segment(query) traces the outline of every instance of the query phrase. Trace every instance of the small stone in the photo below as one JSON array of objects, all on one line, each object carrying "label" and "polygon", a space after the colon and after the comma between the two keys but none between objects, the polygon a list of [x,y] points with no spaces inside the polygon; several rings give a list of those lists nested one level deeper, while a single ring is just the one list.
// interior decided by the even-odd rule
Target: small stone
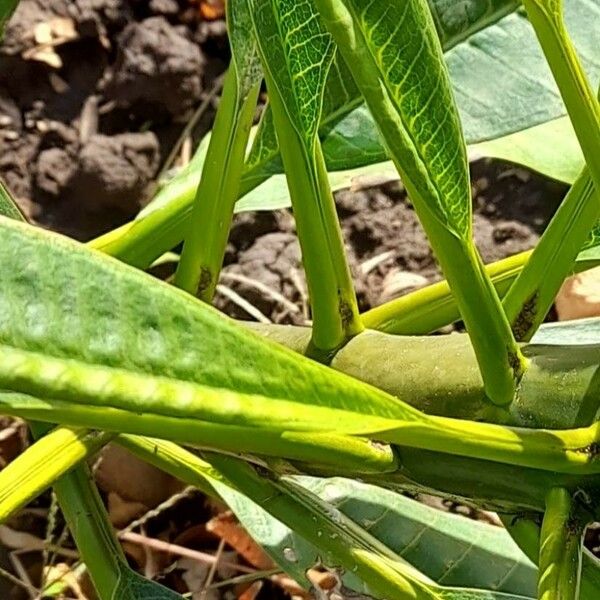
[{"label": "small stone", "polygon": [[385,302],[393,299],[406,293],[423,287],[428,285],[429,281],[421,275],[414,273],[397,269],[392,269],[385,277],[382,284],[381,302]]},{"label": "small stone", "polygon": [[149,5],[150,10],[155,14],[168,15],[176,15],[180,9],[179,5],[176,0],[150,0]]},{"label": "small stone", "polygon": [[600,316],[600,266],[593,269],[583,272],[567,279],[563,285],[556,299],[556,308],[559,320],[562,321],[580,319]]}]

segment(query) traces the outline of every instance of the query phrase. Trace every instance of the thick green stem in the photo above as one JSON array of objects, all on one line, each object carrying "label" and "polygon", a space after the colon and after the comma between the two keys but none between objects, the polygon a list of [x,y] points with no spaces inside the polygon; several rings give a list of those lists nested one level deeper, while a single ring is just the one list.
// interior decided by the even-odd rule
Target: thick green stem
[{"label": "thick green stem", "polygon": [[280,143],[280,149],[292,202],[308,285],[314,326],[310,354],[319,360],[327,361],[330,354],[363,329],[359,316],[355,292],[345,253],[342,235],[319,141],[315,139],[309,144],[296,130],[290,119],[276,86],[266,75],[274,121]]},{"label": "thick green stem", "polygon": [[420,217],[429,236],[430,241],[445,275],[469,334],[481,373],[487,395],[494,404],[501,406],[508,405],[514,400],[517,382],[525,371],[526,361],[515,341],[499,299],[474,245],[458,238],[443,227],[435,218],[431,218],[426,208],[422,207]]},{"label": "thick green stem", "polygon": [[256,84],[245,98],[240,98],[237,71],[232,64],[226,76],[223,92],[195,200],[175,280],[176,285],[210,303],[214,294],[223,260],[235,203],[238,199],[246,149],[255,110],[260,85]]},{"label": "thick green stem", "polygon": [[576,513],[572,497],[565,488],[554,488],[548,492],[546,500],[546,510],[541,530],[539,567],[538,596],[539,600],[578,600],[581,574],[582,554],[582,536],[585,525]]},{"label": "thick green stem", "polygon": [[587,166],[578,178],[562,203],[527,263],[511,287],[503,302],[504,307],[517,338],[522,341],[529,341],[544,319],[551,306],[565,278],[572,273],[575,260],[600,215],[600,197],[596,193]]},{"label": "thick green stem", "polygon": [[[529,367],[522,379],[516,401],[509,407],[498,407],[487,400],[473,350],[466,335],[456,334],[449,336],[400,336],[371,331],[366,331],[356,337],[337,353],[331,363],[333,368],[373,385],[404,400],[425,413],[472,420],[507,424],[522,427],[563,429],[586,426],[594,422],[600,403],[600,349],[598,345],[555,346],[528,345],[522,348],[529,361]],[[252,330],[302,353],[310,336],[309,329],[286,326],[267,326],[252,324]]]},{"label": "thick green stem", "polygon": [[[541,528],[538,524],[526,516],[514,515],[500,515],[503,524],[520,548],[536,565],[539,561]],[[587,549],[583,547],[582,560],[582,570],[579,600],[596,600],[600,595],[600,562]]]}]

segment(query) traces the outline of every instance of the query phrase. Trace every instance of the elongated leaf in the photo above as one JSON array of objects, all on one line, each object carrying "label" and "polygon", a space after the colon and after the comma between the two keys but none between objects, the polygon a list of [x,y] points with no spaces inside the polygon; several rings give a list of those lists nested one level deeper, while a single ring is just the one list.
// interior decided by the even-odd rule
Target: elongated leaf
[{"label": "elongated leaf", "polygon": [[0,472],[0,521],[4,521],[14,512],[45,490],[60,476],[77,464],[97,451],[111,439],[111,435],[59,427],[31,446],[22,454]]},{"label": "elongated leaf", "polygon": [[598,442],[597,427],[571,431],[528,431],[426,416],[398,399],[263,340],[185,294],[120,263],[89,251],[79,244],[0,217],[0,352],[1,386],[23,393],[41,394],[50,400],[7,394],[1,399],[5,411],[36,419],[163,437],[238,452],[249,451],[315,462],[343,463],[349,458],[376,471],[396,468],[387,448],[339,435],[359,434],[414,447],[566,473],[591,474],[600,468],[585,449]]},{"label": "elongated leaf", "polygon": [[320,12],[363,94],[400,174],[439,263],[455,296],[475,351],[488,397],[497,405],[508,405],[514,398],[516,383],[523,371],[525,363],[490,279],[484,269],[472,238],[471,194],[465,146],[454,100],[429,11],[424,0],[397,1],[384,4],[358,0],[315,0]]},{"label": "elongated leaf", "polygon": [[403,559],[348,517],[337,507],[299,485],[296,481],[285,478],[273,483],[259,480],[254,476],[237,468],[229,458],[211,457],[210,462],[221,470],[246,497],[218,483],[214,487],[232,508],[251,535],[257,539],[280,565],[295,578],[306,585],[306,572],[316,566],[329,567],[339,578],[342,592],[347,588],[356,590],[367,598],[421,598],[431,600],[452,599],[507,600],[525,597],[491,591],[444,588],[440,587],[405,563]]},{"label": "elongated leaf", "polygon": [[[325,480],[300,477],[299,482],[322,500],[343,513],[396,553],[433,580],[443,585],[478,588],[534,597],[536,588],[536,569],[521,552],[503,529],[442,512],[392,492],[350,480],[340,479]],[[298,568],[305,567],[302,542],[291,530],[278,528],[274,530],[270,549],[285,558],[285,547],[291,547],[298,558]]]},{"label": "elongated leaf", "polygon": [[[460,23],[466,27],[450,35],[439,35],[447,53],[446,58],[464,129],[466,141],[470,144],[491,140],[555,120],[565,114],[565,109],[529,22],[519,12],[496,22],[498,17],[517,7],[515,2],[484,3],[477,0],[465,4],[440,1],[430,3],[434,15],[444,20],[452,31],[451,22]],[[356,89],[349,80],[346,69],[341,65],[329,83],[328,96],[335,99],[324,112],[322,131],[325,156],[330,169],[346,169],[385,160],[386,153],[370,115],[357,109]],[[600,60],[594,51],[592,41],[600,35],[600,25],[596,16],[600,4],[599,0],[566,4],[567,21],[587,70],[595,83],[600,75]],[[263,135],[272,137],[271,124],[265,123]],[[473,32],[466,43],[460,43],[462,32]],[[491,8],[488,22],[481,12]],[[361,157],[359,149],[363,146],[369,150]],[[272,142],[271,151],[277,150]]]},{"label": "elongated leaf", "polygon": [[0,181],[0,215],[21,221],[25,220],[23,215],[17,206],[15,202],[1,180]]},{"label": "elongated leaf", "polygon": [[[207,455],[208,463],[188,451],[167,442],[143,439],[132,436],[120,436],[120,443],[140,457],[191,485],[219,494],[231,507],[248,530],[282,568],[307,589],[312,585],[306,575],[309,569],[316,566],[329,568],[339,579],[339,590],[352,597],[358,594],[374,594],[364,584],[375,579],[374,589],[386,589],[384,597],[405,598],[410,589],[418,598],[439,599],[443,598],[508,599],[516,596],[481,591],[457,590],[430,585],[428,579],[413,569],[361,526],[347,518],[346,514],[338,509],[336,502],[328,503],[329,498],[319,499],[297,483],[301,483],[315,492],[346,486],[342,492],[348,500],[357,489],[379,493],[378,489],[340,480],[324,481],[306,478],[298,478],[279,480],[274,477],[262,478],[241,462],[224,457]],[[480,582],[486,575],[470,573],[469,578]],[[371,502],[363,507],[362,498],[357,502],[372,515]],[[512,552],[519,561],[524,561],[513,546]],[[414,539],[410,547],[420,546],[419,539]],[[394,493],[382,492],[389,498],[398,498]],[[464,547],[460,544],[454,551],[464,553]],[[502,550],[497,548],[493,552],[495,556],[502,555]],[[423,539],[423,550],[428,542]]]},{"label": "elongated leaf", "polygon": [[[303,402],[324,406],[347,408],[355,400],[362,410],[381,416],[405,414],[403,404],[373,388],[363,386],[349,378],[333,376],[330,370],[272,344],[245,330],[213,309],[198,302],[184,293],[120,263],[62,237],[0,218],[0,343],[58,358],[79,359],[91,365],[115,366],[136,373],[154,374],[223,389],[278,398],[296,397]],[[292,381],[288,375],[293,372],[299,376]]]},{"label": "elongated leaf", "polygon": [[[553,178],[570,184],[574,182],[584,165],[584,159],[578,142],[568,117],[563,117],[504,137],[474,145],[469,148],[472,158],[481,156],[497,158],[513,162],[524,166]],[[555,151],[560,147],[560,152]]]}]

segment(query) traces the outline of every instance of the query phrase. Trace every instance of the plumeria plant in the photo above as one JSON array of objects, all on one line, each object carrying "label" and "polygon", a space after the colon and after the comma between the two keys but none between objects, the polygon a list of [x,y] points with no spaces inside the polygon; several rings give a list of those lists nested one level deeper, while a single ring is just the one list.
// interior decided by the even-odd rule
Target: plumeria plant
[{"label": "plumeria plant", "polygon": [[[434,600],[594,600],[600,597],[600,566],[581,543],[586,526],[600,517],[600,320],[541,327],[566,276],[600,263],[600,106],[564,21],[563,0],[469,0],[227,0],[227,18],[232,57],[213,129],[188,167],[167,183],[136,220],[84,245],[26,224],[4,187],[0,193],[0,413],[27,419],[36,442],[0,473],[0,519],[4,520],[51,485],[101,600],[171,599],[180,596],[129,569],[86,464],[107,442],[116,443],[181,480],[225,501],[278,565],[308,590],[315,587],[307,575],[315,565],[335,573],[337,585],[323,597]],[[528,97],[534,114],[557,118],[567,113],[585,162],[535,250],[484,266],[474,242],[467,145],[538,125],[522,98],[512,104],[515,120],[500,118],[493,104],[477,119],[456,107],[463,85],[476,75],[478,60],[503,62],[489,50],[502,27],[513,57],[537,37],[564,104]],[[394,163],[446,279],[360,315],[335,206],[330,174],[369,167],[384,160]],[[310,299],[313,328],[239,324],[211,308],[234,211],[273,206],[265,193],[249,197],[283,173],[296,222]],[[500,513],[506,530],[436,512],[400,494],[404,491],[434,493]],[[164,283],[143,272],[157,259],[183,242],[173,283]],[[588,0],[573,12],[579,21],[598,19],[598,0]],[[428,334],[461,319],[468,333],[442,337]],[[263,81],[269,102],[256,129],[253,120]],[[462,47],[480,50],[470,65],[451,60]],[[523,56],[518,68],[530,81],[539,75]],[[4,24],[16,2],[0,1],[0,24]],[[495,97],[504,101],[502,81],[491,81]],[[544,87],[553,85],[542,63]]]}]

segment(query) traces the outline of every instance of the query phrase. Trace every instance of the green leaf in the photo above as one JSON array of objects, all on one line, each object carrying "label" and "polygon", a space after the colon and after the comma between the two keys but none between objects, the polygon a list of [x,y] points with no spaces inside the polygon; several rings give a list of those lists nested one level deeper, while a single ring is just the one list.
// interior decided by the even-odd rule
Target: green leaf
[{"label": "green leaf", "polygon": [[[340,50],[363,91],[379,80],[385,91],[370,92],[366,99],[372,113],[386,105],[387,113],[379,113],[375,118],[406,184],[440,223],[459,238],[470,239],[471,231],[470,185],[463,136],[450,87],[447,72],[440,58],[439,46],[432,30],[431,18],[425,2],[415,0],[377,4],[351,0],[344,2],[323,2],[319,0],[318,5],[328,25],[334,33]],[[355,25],[340,25],[339,18],[352,19]],[[359,36],[351,44],[346,44],[346,36]],[[393,141],[391,135],[392,128],[395,136]]]},{"label": "green leaf", "polygon": [[[580,173],[585,163],[582,152],[568,117],[563,117],[493,140],[470,146],[469,150],[472,157],[491,157],[513,162],[531,169],[555,179],[572,184]],[[559,147],[561,152],[556,152]]]},{"label": "green leaf", "polygon": [[51,485],[55,480],[80,462],[91,456],[111,439],[112,435],[67,428],[58,427],[28,448],[0,472],[0,522],[4,521],[17,510],[36,497]]},{"label": "green leaf", "polygon": [[3,0],[0,4],[0,40],[2,39],[5,27],[13,12],[18,4],[19,0]]},{"label": "green leaf", "polygon": [[[370,598],[399,598],[413,597],[432,600],[469,598],[483,600],[502,599],[507,600],[525,597],[484,590],[455,589],[436,586],[427,575],[436,569],[435,562],[425,560],[425,554],[433,559],[433,548],[423,549],[422,574],[403,561],[407,558],[382,543],[350,515],[334,502],[330,503],[320,495],[329,484],[316,481],[304,487],[306,479],[282,478],[273,482],[258,479],[249,469],[245,472],[229,458],[209,457],[210,462],[222,472],[238,490],[215,482],[215,489],[231,507],[247,530],[267,551],[280,566],[299,582],[307,585],[306,572],[316,566],[323,566],[334,572],[340,580],[339,588],[353,590]],[[360,507],[371,515],[376,510],[372,499]],[[448,561],[452,552],[449,541],[444,553]],[[394,519],[394,528],[406,526],[404,522]],[[420,538],[416,536],[410,547],[420,546]],[[470,578],[480,581],[486,578],[472,573]],[[526,562],[521,556],[519,561],[525,566]],[[513,550],[513,555],[518,556],[520,552]],[[372,493],[377,489],[369,488]]]},{"label": "green leaf", "polygon": [[0,215],[21,221],[25,221],[25,219],[14,200],[1,180],[0,181]]},{"label": "green leaf", "polygon": [[545,324],[539,329],[531,340],[531,344],[564,346],[575,345],[590,345],[597,344],[600,337],[600,318],[590,318],[571,321]]},{"label": "green leaf", "polygon": [[323,28],[310,0],[302,0],[295,2],[288,0],[273,0],[258,3],[254,0],[250,0],[251,14],[257,33],[267,37],[257,39],[263,53],[269,48],[268,61],[264,61],[264,68],[269,71],[272,83],[285,104],[287,112],[298,134],[310,145],[316,134],[321,118],[322,96],[326,80],[334,55],[334,45],[330,35]]},{"label": "green leaf", "polygon": [[[536,568],[520,551],[504,529],[440,511],[390,491],[347,479],[333,479],[327,480],[301,477],[297,481],[334,509],[339,510],[361,527],[432,580],[446,586],[477,588],[534,597],[536,588]],[[270,532],[270,551],[278,555],[278,562],[285,565],[285,547],[291,547],[298,558],[297,569],[307,566],[302,540],[290,530],[279,527]],[[314,559],[314,555],[309,555],[309,561]],[[255,525],[251,531],[258,529]]]},{"label": "green leaf", "polygon": [[4,412],[34,419],[166,438],[233,452],[247,452],[337,466],[358,472],[396,470],[396,460],[388,446],[370,443],[365,437],[396,444],[565,473],[594,474],[600,467],[583,449],[597,443],[599,432],[594,426],[574,431],[514,430],[506,427],[428,416],[382,391],[327,368],[262,339],[184,293],[108,257],[90,251],[76,242],[0,217],[0,363],[0,387],[34,397],[6,393],[0,400]]},{"label": "green leaf", "polygon": [[[385,540],[397,540],[405,533],[409,536],[426,511],[431,517],[458,523],[460,518],[444,514],[382,489],[342,479],[324,480],[304,477],[278,478],[273,474],[268,477],[260,477],[240,461],[210,454],[205,457],[211,464],[173,443],[120,435],[118,442],[144,460],[211,495],[219,494],[235,512],[250,533],[283,569],[305,587],[311,586],[305,572],[313,566],[327,566],[340,580],[340,584],[360,594],[367,591],[363,580],[391,561],[409,577],[422,580],[416,586],[427,593],[426,598],[449,598],[508,599],[517,597],[490,591],[475,591],[437,587],[427,581],[428,565],[424,564],[422,576],[412,569],[399,556],[402,550],[423,548],[422,562],[426,563],[427,544],[434,539],[445,540],[442,555],[450,559],[465,552],[465,544],[455,531],[441,532],[439,538],[423,536],[411,540],[394,555],[393,548],[386,547],[376,536],[383,531],[386,519],[392,520],[385,533]],[[528,563],[503,531],[478,523],[461,520],[459,528],[465,537],[471,525],[473,534],[478,537],[468,555],[501,559],[499,564],[486,564],[483,572],[463,571],[464,577],[470,581],[485,581],[493,585],[498,583],[493,577],[505,577],[501,588],[527,584]],[[381,573],[389,586],[388,593],[396,593],[399,580],[388,570]],[[394,532],[398,526],[402,531],[399,537]],[[325,492],[318,501],[314,494],[320,495],[321,490]],[[480,553],[478,546],[481,541],[484,545]],[[423,590],[422,583],[432,587]],[[362,522],[366,515],[370,523]],[[435,559],[430,565],[436,567]]]}]

